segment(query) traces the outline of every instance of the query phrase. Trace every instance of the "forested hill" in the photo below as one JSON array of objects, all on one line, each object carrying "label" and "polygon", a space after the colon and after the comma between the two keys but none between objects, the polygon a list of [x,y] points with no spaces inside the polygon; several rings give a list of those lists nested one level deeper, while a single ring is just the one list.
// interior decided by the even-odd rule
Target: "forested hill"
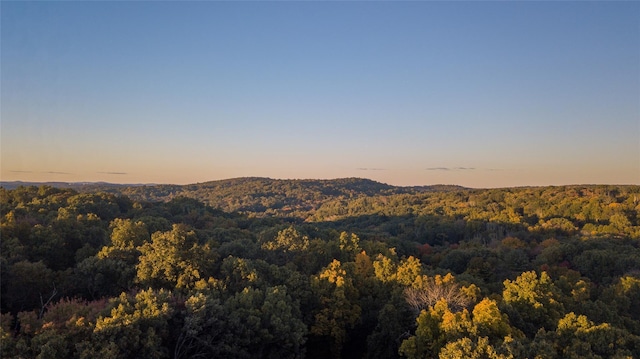
[{"label": "forested hill", "polygon": [[165,185],[153,186],[129,187],[118,191],[135,200],[156,201],[167,201],[177,197],[182,196],[196,199],[213,207],[228,211],[249,213],[260,216],[267,215],[286,215],[301,216],[318,208],[321,203],[334,198],[350,198],[354,197],[401,193],[407,190],[369,180],[353,178],[330,180],[283,180],[253,177],[206,182],[202,183],[180,186],[169,186]]},{"label": "forested hill", "polygon": [[135,201],[154,202],[166,202],[179,197],[186,197],[196,199],[210,206],[229,212],[240,212],[259,217],[268,216],[280,216],[308,218],[325,202],[363,197],[381,196],[462,189],[462,187],[441,185],[433,186],[400,187],[360,178],[349,178],[326,180],[307,179],[303,180],[287,180],[256,177],[244,177],[185,185],[124,185],[104,183],[30,183],[14,182],[0,183],[6,189],[12,189],[22,185],[48,185],[59,188],[69,188],[82,192],[102,192],[126,196]]},{"label": "forested hill", "polygon": [[[193,358],[199,357],[308,359],[325,358],[486,358],[497,359],[542,358],[640,358],[640,186],[572,186],[494,189],[434,188],[398,188],[366,180],[292,181],[249,178],[182,186],[115,187],[106,185],[82,186],[82,193],[72,188],[24,186],[0,189],[0,358]],[[216,209],[188,196],[222,204]],[[241,208],[245,213],[230,213],[219,208]]]}]

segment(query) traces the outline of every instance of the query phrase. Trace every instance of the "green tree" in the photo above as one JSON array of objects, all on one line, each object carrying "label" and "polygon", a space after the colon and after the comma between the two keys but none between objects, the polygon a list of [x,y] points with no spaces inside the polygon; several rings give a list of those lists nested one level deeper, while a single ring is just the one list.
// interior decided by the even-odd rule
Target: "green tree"
[{"label": "green tree", "polygon": [[475,340],[466,337],[447,344],[440,352],[438,357],[441,359],[456,359],[463,358],[486,359],[512,359],[513,355],[509,353],[504,354],[498,352],[498,350],[489,344],[489,340],[485,337],[481,337]]},{"label": "green tree", "polygon": [[9,266],[8,271],[2,274],[2,281],[8,283],[6,291],[2,293],[3,306],[5,306],[14,313],[22,311],[38,310],[41,317],[47,305],[60,294],[55,283],[56,278],[55,273],[51,270],[41,261],[37,262],[21,261]]},{"label": "green tree", "polygon": [[315,315],[315,321],[311,329],[311,333],[320,336],[324,336],[331,339],[331,349],[334,356],[338,357],[340,356],[343,344],[347,339],[347,334],[349,329],[353,328],[360,318],[361,312],[361,308],[357,303],[358,292],[354,286],[351,278],[343,267],[340,261],[334,260],[318,275],[312,279],[312,288],[320,302],[320,306],[319,310]]},{"label": "green tree", "polygon": [[485,298],[474,306],[472,313],[473,328],[472,332],[479,337],[502,338],[512,334],[512,330],[507,316],[501,312],[495,300]]},{"label": "green tree", "polygon": [[91,336],[95,325],[97,316],[104,307],[105,301],[85,302],[78,300],[73,300],[64,299],[56,303],[48,306],[47,310],[40,321],[41,325],[39,328],[34,328],[33,337],[30,341],[31,352],[37,359],[52,358],[70,358],[79,356],[78,348],[91,340]]},{"label": "green tree", "polygon": [[367,338],[367,348],[366,357],[371,359],[378,358],[392,358],[397,357],[402,338],[411,326],[411,320],[412,316],[406,305],[399,300],[393,300],[388,303],[379,311],[376,325],[373,331]]},{"label": "green tree", "polygon": [[76,273],[80,283],[85,287],[91,298],[97,298],[105,296],[115,296],[130,289],[134,283],[137,271],[136,267],[140,253],[138,247],[149,241],[149,235],[144,222],[134,222],[129,219],[123,219],[115,218],[110,224],[111,232],[110,245],[104,247],[94,256],[88,257],[78,264],[76,268]]},{"label": "green tree", "polygon": [[137,281],[144,285],[151,286],[155,288],[190,288],[200,279],[206,278],[215,259],[215,253],[210,250],[207,245],[203,246],[199,245],[194,231],[189,230],[185,225],[173,225],[173,229],[169,232],[157,232],[152,235],[151,242],[144,244],[138,248],[141,253],[137,267]]},{"label": "green tree", "polygon": [[302,356],[302,349],[306,339],[307,329],[301,319],[301,314],[298,306],[287,293],[284,286],[268,287],[265,291],[248,288],[228,300],[225,304],[225,308],[229,315],[229,321],[235,338],[244,343],[245,357],[282,358],[296,358]]},{"label": "green tree", "polygon": [[80,359],[101,358],[169,358],[169,350],[164,344],[169,333],[169,326],[168,321],[174,313],[170,305],[171,295],[168,291],[142,290],[134,296],[123,293],[110,304],[112,308],[109,314],[98,318],[90,340],[82,342],[80,346]]},{"label": "green tree", "polygon": [[129,219],[124,219],[116,218],[111,222],[110,227],[112,231],[110,237],[111,243],[111,247],[115,249],[132,249],[142,245],[149,240],[149,233],[145,224],[141,221],[135,222]]},{"label": "green tree", "polygon": [[636,357],[640,352],[640,348],[636,347],[640,342],[640,338],[622,330],[616,328],[607,323],[597,325],[585,316],[570,312],[557,322],[557,337],[556,341],[560,357],[566,358],[611,358]]},{"label": "green tree", "polygon": [[362,250],[359,244],[360,240],[356,234],[343,231],[340,233],[339,240],[339,246],[340,250],[343,255],[342,259],[346,261],[352,260],[356,255],[362,251]]},{"label": "green tree", "polygon": [[397,268],[397,272],[395,277],[397,282],[405,286],[409,286],[413,284],[422,273],[423,270],[421,262],[416,258],[410,255],[408,258],[401,260],[401,261]]},{"label": "green tree", "polygon": [[[443,316],[433,306],[427,310],[422,310],[416,319],[417,328],[416,326],[415,334],[404,340],[400,346],[399,350],[399,354],[405,356],[410,359],[427,358],[435,358],[438,354],[441,348],[446,343],[440,325]],[[441,306],[446,307],[446,301],[442,300]]]},{"label": "green tree", "polygon": [[278,232],[275,238],[262,244],[263,249],[275,251],[276,250],[287,252],[303,251],[308,249],[309,245],[309,241],[308,237],[301,234],[292,226]]},{"label": "green tree", "polygon": [[229,336],[225,334],[226,316],[223,306],[218,298],[212,295],[201,292],[197,292],[190,296],[185,302],[185,308],[182,328],[176,336],[176,343],[174,349],[173,357],[177,359],[184,358],[204,358],[221,356],[224,352],[225,345],[222,344]]},{"label": "green tree", "polygon": [[264,242],[261,247],[267,251],[269,259],[280,265],[285,265],[286,263],[295,262],[300,266],[304,266],[306,257],[304,254],[309,250],[309,246],[310,244],[308,236],[303,235],[292,226],[278,232],[274,239]]},{"label": "green tree", "polygon": [[558,319],[563,315],[564,309],[563,304],[558,300],[561,296],[560,292],[546,272],[542,272],[539,276],[535,271],[524,272],[513,281],[509,280],[504,281],[503,299],[506,305],[507,313],[515,325],[524,332],[527,336],[532,337],[541,327],[549,330],[553,329]]}]

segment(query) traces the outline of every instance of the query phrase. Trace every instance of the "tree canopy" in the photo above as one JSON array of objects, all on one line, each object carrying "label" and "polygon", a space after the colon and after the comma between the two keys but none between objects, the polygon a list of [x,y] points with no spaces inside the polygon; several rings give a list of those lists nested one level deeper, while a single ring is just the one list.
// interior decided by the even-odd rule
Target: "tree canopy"
[{"label": "tree canopy", "polygon": [[210,357],[319,358],[625,358],[640,357],[640,199],[640,186],[575,186],[485,189],[450,187],[395,187],[357,178],[332,181],[277,180],[246,178],[184,186],[86,186],[81,189],[27,186],[0,189],[0,356],[4,358],[139,358],[206,358]]}]

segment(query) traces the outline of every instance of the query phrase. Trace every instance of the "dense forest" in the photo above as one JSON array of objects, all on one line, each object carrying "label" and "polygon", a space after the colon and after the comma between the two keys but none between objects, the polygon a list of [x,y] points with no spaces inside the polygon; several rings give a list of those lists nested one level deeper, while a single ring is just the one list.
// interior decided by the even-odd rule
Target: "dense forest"
[{"label": "dense forest", "polygon": [[104,184],[69,186],[0,186],[0,310],[0,357],[9,358],[429,358],[640,358],[640,186],[599,185],[489,189],[471,189],[453,186],[396,187],[361,179],[319,180],[274,180],[262,178],[244,178],[183,186],[119,186]]}]

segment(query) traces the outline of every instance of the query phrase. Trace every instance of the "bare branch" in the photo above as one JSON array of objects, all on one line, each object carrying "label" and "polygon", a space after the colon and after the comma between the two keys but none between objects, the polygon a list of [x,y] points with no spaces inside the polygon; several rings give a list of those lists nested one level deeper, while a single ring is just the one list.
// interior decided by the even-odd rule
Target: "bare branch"
[{"label": "bare branch", "polygon": [[409,287],[404,290],[405,299],[408,304],[416,314],[423,310],[435,305],[440,299],[445,299],[452,311],[457,311],[461,310],[469,305],[471,301],[470,298],[463,293],[458,285],[454,283],[436,283],[432,280],[429,280],[429,283],[425,286],[420,288]]},{"label": "bare branch", "polygon": [[48,305],[58,293],[58,292],[54,282],[53,285],[53,289],[51,294],[49,297],[46,301],[46,302],[43,300],[42,293],[38,294],[40,295],[41,308],[38,317],[39,320],[43,317],[45,310]]}]

